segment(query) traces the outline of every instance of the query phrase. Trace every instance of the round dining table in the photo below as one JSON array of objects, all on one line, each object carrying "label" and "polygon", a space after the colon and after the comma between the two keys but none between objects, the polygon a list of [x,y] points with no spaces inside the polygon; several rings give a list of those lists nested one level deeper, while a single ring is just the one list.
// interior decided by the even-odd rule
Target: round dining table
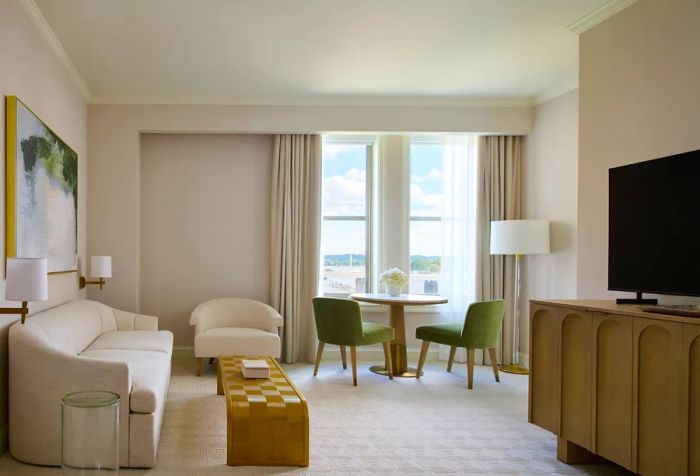
[{"label": "round dining table", "polygon": [[[390,306],[390,326],[395,330],[395,336],[390,346],[393,375],[397,377],[417,378],[417,372],[415,368],[409,368],[407,363],[406,340],[404,310],[405,306],[431,305],[447,303],[449,299],[436,295],[401,294],[397,296],[380,293],[352,293],[349,298],[358,301]],[[370,366],[370,370],[376,373],[386,375],[387,371],[385,365]]]}]

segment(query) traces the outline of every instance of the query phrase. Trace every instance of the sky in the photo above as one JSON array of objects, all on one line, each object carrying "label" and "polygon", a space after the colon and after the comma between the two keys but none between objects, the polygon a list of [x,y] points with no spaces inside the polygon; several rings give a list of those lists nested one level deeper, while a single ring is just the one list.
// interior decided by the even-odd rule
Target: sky
[{"label": "sky", "polygon": [[[364,216],[366,204],[366,146],[361,144],[323,144],[323,216],[335,215],[348,216]],[[443,163],[442,152],[442,144],[411,143],[410,156],[410,182],[411,216],[441,216]],[[323,227],[322,246],[324,254],[364,253],[365,225],[363,221],[344,222],[334,221],[325,221]],[[439,222],[423,222],[411,222],[410,239],[410,255],[440,255],[441,237],[441,226]]]}]

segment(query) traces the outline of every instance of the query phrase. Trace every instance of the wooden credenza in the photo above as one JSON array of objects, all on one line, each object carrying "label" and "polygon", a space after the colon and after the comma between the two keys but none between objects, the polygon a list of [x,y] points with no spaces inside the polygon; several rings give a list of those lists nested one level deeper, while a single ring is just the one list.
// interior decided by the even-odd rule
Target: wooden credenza
[{"label": "wooden credenza", "polygon": [[530,301],[530,360],[529,421],[558,435],[557,457],[567,463],[589,462],[601,457],[642,475],[700,475],[700,319],[641,312],[634,307],[617,305],[612,301],[534,301]]}]

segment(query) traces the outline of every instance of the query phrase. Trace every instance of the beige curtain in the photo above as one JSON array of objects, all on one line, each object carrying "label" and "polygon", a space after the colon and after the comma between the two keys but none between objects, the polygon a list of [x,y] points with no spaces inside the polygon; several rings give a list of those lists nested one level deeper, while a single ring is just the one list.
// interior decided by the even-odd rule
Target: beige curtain
[{"label": "beige curtain", "polygon": [[[490,222],[496,220],[519,219],[521,215],[521,182],[522,136],[480,136],[478,145],[477,222],[477,276],[476,295],[478,300],[506,299],[506,313],[497,354],[500,358],[502,364],[511,364],[512,356],[513,322],[515,289],[515,261],[513,256],[490,255]],[[477,362],[489,363],[488,356],[477,356]]]},{"label": "beige curtain", "polygon": [[316,295],[319,275],[321,204],[321,138],[317,135],[280,134],[275,136],[272,178],[270,278],[271,276],[271,305],[285,318],[282,333],[282,357],[285,362],[313,361],[314,352],[315,328],[311,299]]}]

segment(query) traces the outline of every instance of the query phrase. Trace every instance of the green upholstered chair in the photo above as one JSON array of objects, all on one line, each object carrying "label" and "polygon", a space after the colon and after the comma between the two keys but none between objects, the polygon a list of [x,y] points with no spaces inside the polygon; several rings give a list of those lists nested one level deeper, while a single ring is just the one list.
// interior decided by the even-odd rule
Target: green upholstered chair
[{"label": "green upholstered chair", "polygon": [[390,355],[389,344],[394,338],[394,328],[387,326],[362,322],[359,302],[347,299],[316,297],[312,299],[318,338],[319,340],[314,369],[314,375],[316,377],[325,343],[340,346],[343,368],[347,369],[346,356],[346,346],[350,347],[353,381],[353,385],[357,386],[356,346],[362,346],[383,343],[386,366],[389,378],[393,380]]},{"label": "green upholstered chair", "polygon": [[468,307],[464,323],[431,325],[418,327],[416,331],[416,338],[423,340],[417,371],[418,379],[420,377],[430,343],[433,342],[450,346],[450,352],[446,371],[451,371],[456,349],[460,347],[467,349],[468,378],[468,388],[472,389],[473,381],[474,349],[488,349],[495,379],[498,383],[499,379],[495,348],[497,344],[504,316],[505,304],[503,300],[474,302]]}]

